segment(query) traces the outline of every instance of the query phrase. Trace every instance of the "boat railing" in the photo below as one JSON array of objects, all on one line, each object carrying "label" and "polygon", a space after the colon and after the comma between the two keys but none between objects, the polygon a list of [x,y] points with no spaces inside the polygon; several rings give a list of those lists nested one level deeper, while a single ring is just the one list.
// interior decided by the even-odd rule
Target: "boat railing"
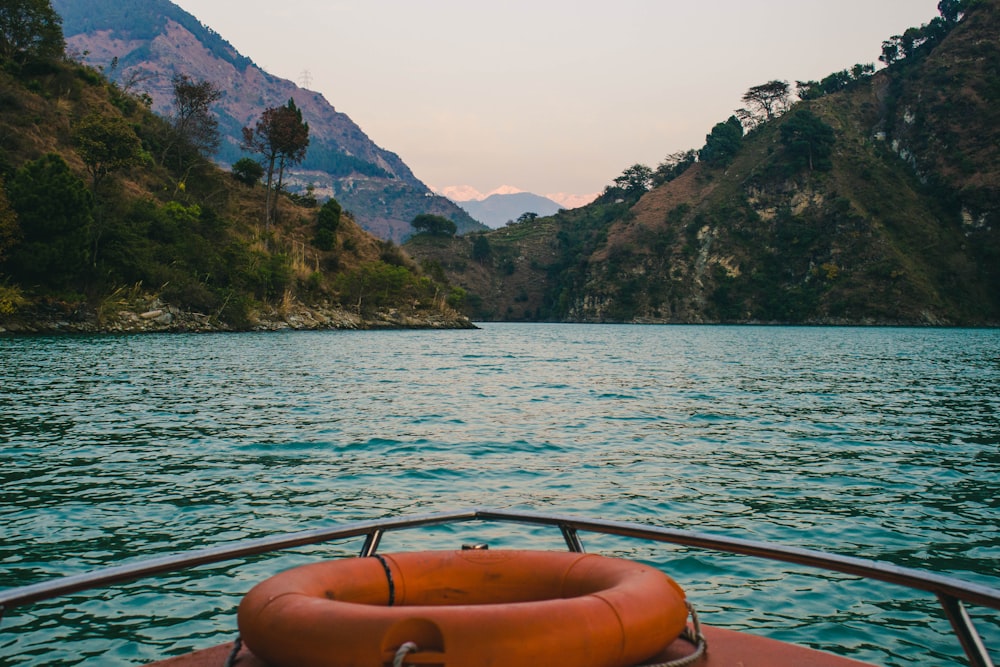
[{"label": "boat railing", "polygon": [[967,604],[1000,610],[1000,589],[883,562],[713,534],[618,521],[586,519],[572,516],[498,509],[469,509],[456,511],[354,522],[328,528],[297,532],[228,544],[135,562],[0,591],[0,621],[5,612],[13,608],[74,593],[206,565],[321,543],[364,537],[360,556],[370,556],[376,553],[382,538],[387,532],[471,521],[510,523],[549,526],[560,529],[569,551],[584,552],[580,533],[604,534],[750,556],[868,578],[930,593],[936,596],[972,667],[994,667],[988,652],[966,609]]}]

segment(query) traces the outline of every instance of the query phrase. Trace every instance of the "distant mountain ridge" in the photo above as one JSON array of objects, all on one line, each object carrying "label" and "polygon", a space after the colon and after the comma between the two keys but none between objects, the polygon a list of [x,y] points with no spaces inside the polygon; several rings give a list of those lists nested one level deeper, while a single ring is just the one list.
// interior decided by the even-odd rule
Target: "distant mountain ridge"
[{"label": "distant mountain ridge", "polygon": [[[483,193],[469,185],[453,185],[455,186],[432,187],[433,192],[443,196],[460,205],[464,202],[471,201],[482,201],[492,195],[498,194],[502,195],[522,193],[526,191],[514,186],[503,185],[487,193]],[[563,192],[546,193],[538,195],[556,203],[566,209],[572,209],[584,206],[594,201],[601,194],[597,192],[582,194],[578,194]]]},{"label": "distant mountain ridge", "polygon": [[494,229],[504,226],[508,222],[515,221],[525,213],[533,213],[539,216],[548,216],[556,213],[563,208],[559,203],[542,196],[526,192],[505,194],[492,194],[482,200],[457,201],[456,203],[478,221]]},{"label": "distant mountain ridge", "polygon": [[223,37],[169,0],[53,0],[52,6],[61,15],[68,48],[79,53],[87,63],[104,68],[110,78],[150,94],[155,112],[169,113],[172,101],[171,79],[176,73],[215,83],[224,94],[216,108],[224,140],[216,157],[220,163],[230,164],[243,155],[239,147],[241,128],[252,125],[266,107],[281,105],[293,97],[310,126],[311,141],[305,162],[289,173],[289,188],[302,189],[311,184],[317,196],[333,196],[352,212],[363,228],[382,238],[399,241],[412,232],[409,222],[419,213],[433,213],[454,220],[460,232],[483,228],[465,212],[445,198],[435,195],[396,154],[377,146],[349,116],[339,112],[319,93],[303,89],[293,82],[268,74],[229,44]]}]

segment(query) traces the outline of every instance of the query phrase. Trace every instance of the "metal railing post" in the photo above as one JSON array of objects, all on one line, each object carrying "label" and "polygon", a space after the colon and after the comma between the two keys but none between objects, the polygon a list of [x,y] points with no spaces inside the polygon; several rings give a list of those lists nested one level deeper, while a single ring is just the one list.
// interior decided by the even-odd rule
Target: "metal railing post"
[{"label": "metal railing post", "polygon": [[941,604],[947,617],[969,660],[971,667],[994,667],[992,660],[965,607],[960,600],[948,595],[939,593],[937,597]]},{"label": "metal railing post", "polygon": [[370,557],[374,555],[377,550],[384,532],[380,529],[373,529],[366,537],[363,546],[360,552],[360,557]]},{"label": "metal railing post", "polygon": [[569,551],[577,553],[584,553],[584,548],[578,534],[577,530],[574,527],[560,522],[559,526]]}]

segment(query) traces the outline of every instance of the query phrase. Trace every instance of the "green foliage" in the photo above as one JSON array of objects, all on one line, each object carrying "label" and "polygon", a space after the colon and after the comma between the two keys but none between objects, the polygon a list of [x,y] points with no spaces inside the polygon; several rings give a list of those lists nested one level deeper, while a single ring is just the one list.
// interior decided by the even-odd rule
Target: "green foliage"
[{"label": "green foliage", "polygon": [[697,161],[697,152],[693,150],[676,152],[666,157],[658,166],[651,178],[653,186],[659,186],[672,181],[681,175]]},{"label": "green foliage", "polygon": [[21,233],[16,214],[10,205],[7,197],[5,184],[1,175],[0,178],[0,265],[3,262],[9,250],[20,241]]},{"label": "green foliage", "polygon": [[392,265],[381,261],[367,263],[353,271],[338,275],[333,284],[335,290],[339,293],[342,305],[355,308],[359,315],[371,315],[378,309],[411,298],[417,298],[422,293],[426,294],[430,284],[427,279],[421,280],[405,267]]},{"label": "green foliage", "polygon": [[101,180],[111,173],[125,169],[140,162],[142,152],[141,142],[129,123],[122,116],[100,114],[95,112],[83,118],[74,129],[74,141],[78,152],[86,165],[91,176],[95,193]]},{"label": "green foliage", "polygon": [[249,287],[257,298],[263,300],[280,298],[289,286],[293,275],[290,258],[287,254],[255,252],[251,256],[251,262],[249,266],[245,267],[244,284]]},{"label": "green foliage", "polygon": [[28,303],[27,299],[24,297],[23,292],[19,287],[4,284],[0,284],[0,315],[8,315],[13,313]]},{"label": "green foliage", "polygon": [[435,236],[454,236],[457,231],[457,227],[454,222],[442,216],[424,213],[416,216],[411,222],[411,226],[419,232],[426,233]]},{"label": "green foliage", "polygon": [[963,6],[965,3],[961,0],[941,0],[938,4],[938,10],[944,20],[949,24],[953,24],[958,22],[964,10]]},{"label": "green foliage", "polygon": [[653,179],[653,172],[651,168],[645,165],[637,163],[625,169],[621,175],[615,178],[614,184],[627,198],[636,199],[650,189]]},{"label": "green foliage", "polygon": [[317,215],[316,232],[315,236],[313,240],[313,245],[321,250],[327,251],[334,250],[336,243],[336,233],[340,225],[342,213],[342,209],[339,203],[335,199],[331,198],[321,207]]},{"label": "green foliage", "polygon": [[808,109],[799,109],[786,118],[780,129],[781,140],[788,158],[788,164],[794,172],[806,168],[810,170],[829,171],[832,167],[831,156],[836,137],[833,129]]},{"label": "green foliage", "polygon": [[247,157],[244,157],[235,162],[232,166],[231,171],[234,178],[241,183],[249,187],[253,187],[260,181],[264,174],[264,169],[257,161]]},{"label": "green foliage", "polygon": [[425,259],[420,265],[422,271],[433,280],[442,283],[447,283],[447,277],[444,268],[439,261],[431,259]]},{"label": "green foliage", "polygon": [[460,287],[452,287],[450,290],[446,300],[447,305],[457,311],[461,312],[465,309],[467,295],[466,290]]},{"label": "green foliage", "polygon": [[472,248],[472,258],[477,261],[482,263],[489,259],[492,253],[492,247],[487,237],[483,234],[478,234],[474,236]]},{"label": "green foliage", "polygon": [[805,101],[818,99],[826,95],[852,88],[858,84],[871,78],[875,71],[874,64],[856,64],[852,68],[833,73],[819,81],[796,81],[796,87],[798,96]]},{"label": "green foliage", "polygon": [[7,272],[13,279],[23,284],[58,288],[68,286],[78,286],[87,279],[88,233],[92,222],[93,198],[83,182],[71,172],[65,161],[59,155],[51,154],[26,164],[17,171],[7,187],[11,206],[17,214],[23,240],[12,249],[6,264]]},{"label": "green foliage", "polygon": [[171,201],[161,205],[151,200],[136,201],[124,218],[111,226],[105,234],[104,250],[100,262],[100,272],[116,284],[141,283],[159,288],[163,298],[181,307],[200,312],[213,312],[221,308],[234,317],[244,317],[248,301],[280,299],[293,280],[289,254],[280,251],[268,252],[251,247],[245,240],[229,239],[221,234],[224,224],[213,210],[204,206]]},{"label": "green foliage", "polygon": [[715,125],[710,134],[706,136],[706,144],[699,152],[699,160],[711,166],[726,166],[732,161],[742,145],[743,127],[737,116],[732,116],[726,121]]},{"label": "green foliage", "polygon": [[937,4],[940,16],[921,26],[909,28],[900,35],[894,35],[882,43],[882,53],[879,60],[889,66],[901,61],[925,56],[931,52],[963,18],[968,12],[973,10],[980,4],[979,0],[942,0]]},{"label": "green foliage", "polygon": [[599,198],[601,202],[611,204],[624,203],[633,204],[647,192],[652,185],[654,180],[652,168],[638,163],[625,169],[622,174],[615,178],[612,185],[607,186]]},{"label": "green foliage", "polygon": [[165,216],[171,220],[178,228],[185,229],[191,229],[200,222],[202,214],[201,207],[197,204],[192,204],[187,206],[175,201],[170,201],[163,205],[162,210]]},{"label": "green foliage", "polygon": [[10,62],[16,65],[23,65],[31,61],[51,61],[62,57],[65,47],[60,17],[55,11],[48,0],[3,0],[0,10],[0,63]]}]

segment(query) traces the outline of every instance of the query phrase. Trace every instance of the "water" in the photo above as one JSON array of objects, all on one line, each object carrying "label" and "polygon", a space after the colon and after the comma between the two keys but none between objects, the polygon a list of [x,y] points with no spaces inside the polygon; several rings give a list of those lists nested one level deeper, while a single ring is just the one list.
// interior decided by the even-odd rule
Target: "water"
[{"label": "water", "polygon": [[[1000,330],[489,325],[475,332],[340,332],[0,339],[0,587],[17,586],[144,557],[346,521],[478,506],[537,510],[679,527],[884,560],[1000,587]],[[584,535],[588,549],[655,562],[679,579],[707,622],[803,643],[886,666],[960,664],[960,652],[933,599],[895,587],[745,558]],[[360,545],[345,542],[145,581],[10,611],[0,623],[0,663],[15,665],[136,664],[233,639],[238,598],[251,584],[275,571],[319,556],[354,553]],[[383,548],[451,547],[483,538],[494,546],[558,546],[560,538],[526,528],[512,535],[474,524],[391,539]],[[991,611],[973,610],[988,646],[1000,650],[1000,625]]]}]

